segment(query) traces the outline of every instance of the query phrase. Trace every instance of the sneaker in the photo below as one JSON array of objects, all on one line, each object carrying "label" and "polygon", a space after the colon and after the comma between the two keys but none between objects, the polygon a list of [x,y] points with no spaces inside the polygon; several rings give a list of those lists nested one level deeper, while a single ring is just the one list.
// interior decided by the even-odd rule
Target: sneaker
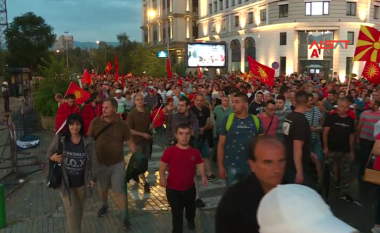
[{"label": "sneaker", "polygon": [[105,215],[109,208],[108,206],[103,205],[100,210],[99,210],[97,214],[99,218],[100,217],[103,217]]},{"label": "sneaker", "polygon": [[340,187],[340,182],[339,181],[335,181],[334,184],[334,188],[339,189]]},{"label": "sneaker", "polygon": [[339,197],[341,198],[340,199],[344,200],[350,203],[354,203],[354,202],[353,198],[349,195],[343,195]]},{"label": "sneaker", "polygon": [[151,192],[150,191],[150,187],[149,183],[145,183],[144,186],[144,191],[147,193]]},{"label": "sneaker", "polygon": [[214,181],[219,179],[214,175],[212,173],[209,177],[208,175],[208,179],[207,177],[208,181]]},{"label": "sneaker", "polygon": [[188,229],[190,230],[194,230],[195,229],[195,225],[194,221],[189,222],[188,220]]},{"label": "sneaker", "polygon": [[132,226],[130,222],[128,221],[130,220],[124,219],[122,225],[123,223],[123,228],[126,229],[131,227]]},{"label": "sneaker", "polygon": [[196,199],[195,203],[196,205],[196,207],[201,208],[205,207],[205,203],[200,199]]}]

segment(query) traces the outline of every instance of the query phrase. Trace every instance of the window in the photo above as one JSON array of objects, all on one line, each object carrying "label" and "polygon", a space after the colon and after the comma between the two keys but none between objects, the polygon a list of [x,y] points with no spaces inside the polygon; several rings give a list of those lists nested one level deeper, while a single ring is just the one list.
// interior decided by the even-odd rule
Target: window
[{"label": "window", "polygon": [[288,17],[288,4],[283,4],[285,5],[279,5],[279,18]]},{"label": "window", "polygon": [[215,0],[214,5],[214,12],[217,12],[217,2]]},{"label": "window", "polygon": [[166,4],[166,0],[162,0],[161,7],[162,5],[162,12],[165,12],[166,6],[165,2]]},{"label": "window", "polygon": [[215,22],[212,22],[212,32],[215,32],[216,28],[216,26]]},{"label": "window", "polygon": [[280,57],[280,69],[279,67],[280,71],[280,75],[286,75],[286,57]]},{"label": "window", "polygon": [[260,20],[262,21],[266,21],[266,9],[262,9],[264,10],[260,10]]},{"label": "window", "polygon": [[348,2],[346,3],[346,7],[347,13],[345,13],[349,16],[355,16],[356,14],[356,2]]},{"label": "window", "polygon": [[227,25],[226,19],[223,19],[222,22],[222,30],[225,30]]},{"label": "window", "polygon": [[280,35],[280,45],[286,45],[287,40],[286,33],[287,32],[281,32]]},{"label": "window", "polygon": [[238,4],[241,4],[242,2],[242,0],[238,0]]},{"label": "window", "polygon": [[248,20],[249,24],[253,24],[254,21],[253,12],[249,12],[248,15]]},{"label": "window", "polygon": [[209,14],[212,14],[212,4],[209,4]]},{"label": "window", "polygon": [[144,42],[147,43],[148,43],[148,31],[146,30],[144,30]]},{"label": "window", "polygon": [[379,6],[376,6],[375,4],[374,9],[374,19],[379,19]]},{"label": "window", "polygon": [[167,0],[167,4],[166,4],[168,12],[170,11],[170,0]]},{"label": "window", "polygon": [[354,32],[350,31],[348,32],[347,33],[347,40],[351,41],[347,44],[349,45],[353,45],[354,43]]},{"label": "window", "polygon": [[223,0],[220,0],[219,3],[219,10],[223,10]]},{"label": "window", "polygon": [[192,3],[192,12],[198,12],[198,0],[193,0]]},{"label": "window", "polygon": [[351,74],[351,66],[353,62],[353,57],[346,57],[346,73],[347,75]]},{"label": "window", "polygon": [[232,0],[232,6],[235,6],[235,0]]},{"label": "window", "polygon": [[329,2],[306,2],[305,5],[305,15],[309,16],[313,16],[328,15],[329,13]]},{"label": "window", "polygon": [[239,16],[235,16],[235,27],[239,27]]},{"label": "window", "polygon": [[229,6],[229,1],[231,0],[226,0],[225,3],[225,8],[228,8]]}]

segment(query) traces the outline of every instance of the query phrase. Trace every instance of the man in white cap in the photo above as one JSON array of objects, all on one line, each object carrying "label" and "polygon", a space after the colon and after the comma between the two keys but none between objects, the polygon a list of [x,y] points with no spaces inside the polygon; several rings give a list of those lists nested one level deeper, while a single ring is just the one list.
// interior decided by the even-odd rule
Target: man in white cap
[{"label": "man in white cap", "polygon": [[114,97],[118,103],[118,105],[117,114],[123,115],[124,111],[126,104],[126,100],[123,96],[122,98],[122,91],[121,89],[117,89],[115,92],[115,97]]},{"label": "man in white cap", "polygon": [[305,233],[358,233],[359,231],[335,217],[328,206],[317,192],[306,186],[295,184],[289,184],[287,185],[279,185],[264,196],[260,203],[257,214],[257,218],[260,228],[259,232],[262,233]]}]

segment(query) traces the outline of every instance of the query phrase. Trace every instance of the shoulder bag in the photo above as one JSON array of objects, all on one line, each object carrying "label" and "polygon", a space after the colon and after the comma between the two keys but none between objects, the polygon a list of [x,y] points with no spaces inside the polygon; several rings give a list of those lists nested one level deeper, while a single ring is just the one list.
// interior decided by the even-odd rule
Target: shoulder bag
[{"label": "shoulder bag", "polygon": [[[47,186],[50,188],[56,189],[60,187],[62,183],[63,175],[61,163],[54,162],[49,159],[49,170],[47,178]],[[63,144],[61,134],[58,134],[58,145],[56,153],[60,155],[61,154],[63,154]]]},{"label": "shoulder bag", "polygon": [[113,124],[114,123],[110,123],[108,124],[104,127],[95,135],[94,140],[96,141],[100,135],[109,129]]}]

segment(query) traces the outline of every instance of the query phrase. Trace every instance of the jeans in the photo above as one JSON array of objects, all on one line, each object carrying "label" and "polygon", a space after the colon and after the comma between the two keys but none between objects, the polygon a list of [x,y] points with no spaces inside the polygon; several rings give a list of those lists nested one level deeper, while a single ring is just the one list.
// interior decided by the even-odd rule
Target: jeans
[{"label": "jeans", "polygon": [[378,185],[377,184],[376,191],[377,200],[376,207],[375,224],[378,225],[380,225],[380,186]]},{"label": "jeans", "polygon": [[252,171],[248,169],[248,170],[243,169],[239,168],[232,167],[230,166],[226,166],[226,171],[227,175],[226,180],[226,186],[229,187],[236,183],[240,180],[242,179],[251,173]]},{"label": "jeans", "polygon": [[196,190],[194,185],[190,189],[183,191],[174,190],[166,187],[166,193],[167,199],[170,205],[172,214],[172,227],[173,225],[172,233],[183,233],[183,210],[185,209],[186,213],[185,215],[188,222],[193,223],[195,218],[196,210],[195,200],[196,196]]},{"label": "jeans", "polygon": [[68,194],[64,195],[60,192],[67,221],[68,227],[68,232],[73,233],[80,233],[81,231],[81,226],[83,217],[84,207],[85,197],[86,199],[85,190],[85,186],[80,186],[82,187],[74,188],[70,188],[69,190],[71,197],[71,203],[70,205],[70,200]]},{"label": "jeans", "polygon": [[364,176],[365,169],[371,152],[374,145],[374,141],[370,141],[365,139],[360,139],[360,146],[361,152],[358,157],[359,163],[360,163],[359,178],[363,176]]}]

